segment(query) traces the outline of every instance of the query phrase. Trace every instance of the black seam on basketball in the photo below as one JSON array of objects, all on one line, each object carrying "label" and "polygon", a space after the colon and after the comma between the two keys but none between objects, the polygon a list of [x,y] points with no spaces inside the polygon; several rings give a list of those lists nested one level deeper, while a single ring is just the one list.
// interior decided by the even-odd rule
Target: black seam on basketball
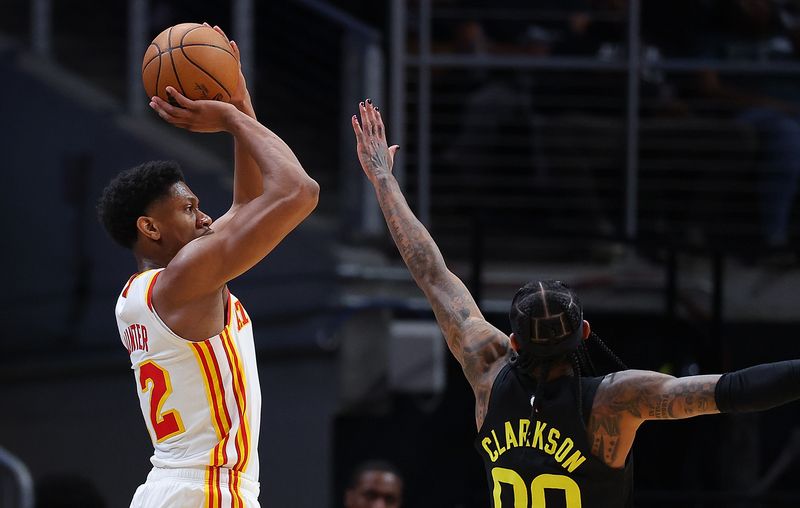
[{"label": "black seam on basketball", "polygon": [[143,65],[142,70],[142,72],[143,74],[148,67],[156,58],[153,58]]},{"label": "black seam on basketball", "polygon": [[[214,76],[201,66],[194,62],[186,53],[182,46],[181,51],[187,61],[199,69],[218,84],[228,95],[229,99],[232,96],[231,92],[227,90],[227,88]],[[217,46],[210,46],[213,47]]]},{"label": "black seam on basketball", "polygon": [[176,47],[170,48],[170,50],[181,49],[188,47],[199,46],[203,46],[212,47],[220,50],[225,52],[235,58],[235,55],[230,51],[222,47],[218,46],[214,44],[204,43],[189,43],[187,44],[182,44]]},{"label": "black seam on basketball", "polygon": [[[186,46],[198,45],[203,46],[210,46],[215,47],[224,51],[234,57],[233,53],[213,44],[201,43],[194,43],[184,44],[184,40],[189,33],[193,31],[204,27],[204,25],[199,25],[186,31],[182,36],[178,48],[182,48]],[[216,31],[213,32],[217,33]]]},{"label": "black seam on basketball", "polygon": [[[151,61],[159,56],[163,55],[172,51],[173,50],[180,49],[188,47],[203,46],[212,47],[220,50],[225,52],[235,58],[235,55],[230,51],[217,45],[204,43],[191,43],[187,44],[183,44],[178,46],[172,47],[163,51],[159,49],[159,53],[151,59]],[[157,49],[159,47],[156,44]],[[150,45],[155,45],[154,43]]]},{"label": "black seam on basketball", "polygon": [[158,65],[158,69],[156,81],[156,86],[154,91],[154,95],[158,95],[159,86],[160,82],[160,78],[162,67],[162,60],[159,55]]},{"label": "black seam on basketball", "polygon": [[[168,43],[169,47],[169,51],[170,61],[172,65],[173,71],[180,89],[181,94],[185,96],[186,94],[184,88],[182,84],[173,58],[172,57],[171,50],[173,49],[171,43],[171,34],[174,27],[170,27],[167,38]],[[167,99],[169,103],[169,95],[168,95]],[[166,95],[166,89],[165,92]]]},{"label": "black seam on basketball", "polygon": [[155,57],[146,63],[142,68],[142,72],[143,76],[146,70],[156,59],[160,59],[159,57]]},{"label": "black seam on basketball", "polygon": [[184,41],[187,35],[191,32],[200,28],[203,28],[204,25],[199,25],[185,31],[182,35],[179,41],[179,43],[177,47],[171,49],[175,49],[182,48],[184,44]]},{"label": "black seam on basketball", "polygon": [[154,60],[159,57],[162,53],[158,45],[153,42],[148,46],[148,50],[150,46],[154,46],[158,49],[158,53],[145,63],[143,63],[143,70],[148,65]]}]

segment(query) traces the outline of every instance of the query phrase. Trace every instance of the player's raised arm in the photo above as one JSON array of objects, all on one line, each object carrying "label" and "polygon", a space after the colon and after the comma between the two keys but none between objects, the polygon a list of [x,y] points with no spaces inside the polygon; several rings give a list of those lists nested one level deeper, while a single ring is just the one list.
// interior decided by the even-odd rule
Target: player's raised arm
[{"label": "player's raised arm", "polygon": [[724,412],[734,413],[766,410],[800,398],[800,359],[761,365],[722,375],[687,376],[679,378],[651,371],[628,370],[607,375],[598,388],[589,424],[589,431],[593,439],[593,452],[616,465],[621,465],[631,445],[637,428],[646,420],[684,419],[702,415]]},{"label": "player's raised arm", "polygon": [[382,118],[377,108],[368,100],[359,104],[361,123],[353,115],[352,124],[356,137],[358,156],[364,171],[375,189],[380,207],[392,236],[402,257],[415,281],[425,294],[432,307],[450,350],[460,364],[476,395],[477,419],[482,422],[481,408],[490,388],[495,368],[510,351],[510,345],[508,337],[485,320],[472,296],[462,282],[447,267],[439,249],[424,226],[415,216],[409,207],[392,172],[393,158],[399,146],[388,147]]},{"label": "player's raised arm", "polygon": [[[264,190],[261,172],[257,162],[245,148],[242,142],[234,137],[234,158],[235,164],[233,197],[231,209],[216,221],[217,228],[224,226],[236,212],[240,206],[261,195]],[[253,119],[257,119],[241,64],[241,55],[237,42],[229,40],[225,32],[217,25],[212,28],[228,40],[234,55],[239,65],[239,77],[238,84],[231,96],[231,103],[238,109]]]},{"label": "player's raised arm", "polygon": [[263,193],[241,205],[233,217],[224,224],[209,229],[209,233],[186,245],[172,260],[159,280],[160,291],[168,292],[170,301],[177,304],[218,291],[224,284],[246,271],[262,259],[316,207],[320,187],[306,173],[291,149],[273,132],[250,116],[240,111],[230,104],[214,101],[191,101],[172,88],[168,87],[168,93],[173,96],[181,107],[175,107],[155,96],[150,104],[163,119],[179,127],[196,132],[229,131],[256,163],[260,172]]}]

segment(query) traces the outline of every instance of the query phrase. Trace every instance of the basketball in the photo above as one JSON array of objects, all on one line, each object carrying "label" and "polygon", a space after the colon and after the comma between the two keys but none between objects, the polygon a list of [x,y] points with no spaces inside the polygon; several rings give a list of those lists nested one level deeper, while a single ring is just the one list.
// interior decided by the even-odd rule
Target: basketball
[{"label": "basketball", "polygon": [[166,94],[166,86],[172,86],[188,98],[194,100],[217,100],[229,102],[238,84],[239,74],[239,64],[229,43],[226,38],[209,26],[195,23],[181,23],[166,29],[153,39],[145,53],[142,64],[142,81],[148,97],[156,96],[175,104]]}]

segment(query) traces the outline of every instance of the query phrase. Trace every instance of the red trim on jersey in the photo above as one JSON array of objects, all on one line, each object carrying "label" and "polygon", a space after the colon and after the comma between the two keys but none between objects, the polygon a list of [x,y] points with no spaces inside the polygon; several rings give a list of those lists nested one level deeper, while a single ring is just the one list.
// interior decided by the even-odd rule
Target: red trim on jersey
[{"label": "red trim on jersey", "polygon": [[160,271],[154,275],[149,284],[146,295],[146,302],[149,309],[153,312],[152,296],[155,283],[158,277],[162,272]]},{"label": "red trim on jersey", "polygon": [[211,505],[211,467],[207,467],[205,474],[205,488],[204,486],[205,494],[205,504],[203,508],[209,508]]},{"label": "red trim on jersey", "polygon": [[228,463],[227,451],[227,444],[230,434],[230,430],[232,426],[232,420],[226,404],[225,388],[223,381],[223,377],[215,354],[213,348],[209,342],[208,348],[215,372],[216,373],[220,389],[221,397],[221,402],[224,412],[225,421],[228,425],[222,429],[225,429],[225,435],[217,446],[222,448],[222,464],[218,464],[222,466]]},{"label": "red trim on jersey", "polygon": [[224,410],[224,413],[227,424],[227,428],[230,429],[232,422],[227,406],[225,403],[225,388],[223,382],[222,383],[223,378],[216,355],[212,346],[208,343],[208,347],[213,364],[215,372],[219,381],[220,389],[222,396],[222,406]]},{"label": "red trim on jersey", "polygon": [[249,460],[249,431],[246,418],[245,420],[247,403],[243,368],[240,363],[238,353],[234,343],[230,335],[229,329],[223,330],[223,336],[227,339],[223,343],[228,346],[224,348],[233,374],[234,394],[237,404],[237,409],[241,420],[239,430],[242,440],[242,450],[236,463],[233,468],[234,470],[243,471]]},{"label": "red trim on jersey", "polygon": [[137,272],[130,277],[124,288],[121,296],[127,298],[127,294],[134,280],[144,273],[145,272]]},{"label": "red trim on jersey", "polygon": [[240,479],[237,471],[232,470],[228,469],[229,477],[229,487],[232,499],[232,508],[245,508],[245,505],[240,493],[239,486]]},{"label": "red trim on jersey", "polygon": [[231,345],[228,341],[228,334],[229,328],[227,328],[221,333],[222,338],[223,348],[225,352],[232,375],[232,382],[237,411],[240,418],[239,427],[237,430],[237,434],[234,439],[234,443],[237,454],[237,460],[234,465],[234,469],[238,469],[240,463],[245,452],[246,444],[243,439],[244,417],[244,412],[241,406],[241,401],[238,393],[236,380],[237,372],[232,356]]},{"label": "red trim on jersey", "polygon": [[211,485],[213,493],[211,508],[221,508],[222,504],[222,499],[220,485],[220,472],[219,468],[213,467],[212,470],[212,485]]},{"label": "red trim on jersey", "polygon": [[217,410],[218,405],[217,400],[216,391],[214,385],[214,378],[213,378],[207,361],[203,353],[203,349],[201,343],[192,343],[192,346],[196,348],[198,351],[204,373],[211,384],[209,392],[210,392],[212,399],[212,406],[211,411],[221,432],[225,429],[224,425],[220,418],[219,412]]},{"label": "red trim on jersey", "polygon": [[233,308],[232,310],[233,304],[233,299],[232,294],[228,290],[229,295],[227,305],[226,317],[225,322],[228,327],[232,326]]}]

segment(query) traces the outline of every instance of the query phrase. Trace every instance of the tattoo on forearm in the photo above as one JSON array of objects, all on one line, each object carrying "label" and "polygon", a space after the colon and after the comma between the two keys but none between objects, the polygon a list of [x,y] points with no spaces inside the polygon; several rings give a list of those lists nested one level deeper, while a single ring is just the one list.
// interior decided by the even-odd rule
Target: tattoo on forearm
[{"label": "tattoo on forearm", "polygon": [[[441,254],[425,228],[413,214],[406,203],[395,181],[391,179],[380,179],[376,187],[379,203],[384,214],[387,225],[400,253],[410,272],[417,283],[426,293],[432,289],[431,282],[436,275],[446,271]],[[444,297],[430,299],[434,311],[446,337],[451,336],[452,328],[470,315],[464,303],[468,298],[471,302],[471,296],[464,289],[456,287],[451,281],[444,279],[435,279],[437,292],[441,293]]]},{"label": "tattoo on forearm", "polygon": [[480,319],[473,323],[469,322],[471,316],[479,313],[475,302],[468,290],[446,267],[442,254],[425,227],[411,211],[396,181],[390,175],[390,168],[386,150],[377,150],[367,146],[361,157],[362,163],[373,178],[379,204],[392,237],[403,259],[416,283],[426,294],[449,348],[461,365],[465,375],[475,390],[476,402],[475,416],[477,425],[481,426],[487,410],[491,386],[484,384],[485,375],[496,360],[509,355],[510,345],[508,338],[491,325]]},{"label": "tattoo on forearm", "polygon": [[671,408],[672,403],[674,400],[674,396],[664,394],[659,397],[655,396],[649,409],[649,416],[659,419],[664,419],[675,418]]},{"label": "tattoo on forearm", "polygon": [[608,376],[598,391],[590,419],[588,429],[592,444],[592,453],[609,464],[623,459],[622,454],[628,451],[620,446],[621,442],[632,443],[633,434],[643,419],[677,419],[715,412],[717,408],[713,393],[719,376],[702,376],[690,378],[676,379],[662,374],[626,371]]}]

